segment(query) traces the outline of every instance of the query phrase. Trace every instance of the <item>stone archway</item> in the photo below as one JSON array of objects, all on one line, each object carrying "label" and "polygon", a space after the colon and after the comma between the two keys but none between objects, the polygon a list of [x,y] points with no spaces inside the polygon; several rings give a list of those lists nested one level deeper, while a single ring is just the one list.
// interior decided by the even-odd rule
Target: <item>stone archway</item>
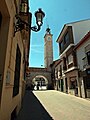
[{"label": "stone archway", "polygon": [[33,78],[32,82],[35,82],[37,78],[43,78],[44,79],[46,84],[48,84],[48,81],[46,77],[41,75],[38,75],[34,78]]},{"label": "stone archway", "polygon": [[41,75],[37,75],[37,76],[33,78],[32,83],[34,85],[34,89],[37,90],[38,89],[39,90],[43,90],[47,89],[48,83],[48,81],[46,77]]},{"label": "stone archway", "polygon": [[51,78],[51,72],[49,71],[45,68],[32,68],[30,67],[27,72],[27,76],[26,85],[30,86],[35,84],[32,82],[35,82],[35,79],[38,78],[43,78],[46,83],[47,87],[47,89],[52,89],[53,86]]}]

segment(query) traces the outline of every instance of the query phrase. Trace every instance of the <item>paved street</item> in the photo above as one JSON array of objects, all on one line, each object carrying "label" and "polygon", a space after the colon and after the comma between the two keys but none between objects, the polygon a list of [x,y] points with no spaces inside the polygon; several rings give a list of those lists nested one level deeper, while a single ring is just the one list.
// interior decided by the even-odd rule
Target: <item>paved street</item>
[{"label": "paved street", "polygon": [[90,101],[88,100],[86,100],[82,98],[77,97],[63,93],[62,93],[58,91],[34,91],[34,93],[40,101],[45,108],[47,110],[54,120],[90,120]]},{"label": "paved street", "polygon": [[21,110],[17,118],[17,120],[90,120],[90,101],[88,100],[77,97],[63,93],[59,92],[60,91],[51,90],[47,91],[43,90],[44,91],[26,91],[26,93],[23,101],[23,105]]}]

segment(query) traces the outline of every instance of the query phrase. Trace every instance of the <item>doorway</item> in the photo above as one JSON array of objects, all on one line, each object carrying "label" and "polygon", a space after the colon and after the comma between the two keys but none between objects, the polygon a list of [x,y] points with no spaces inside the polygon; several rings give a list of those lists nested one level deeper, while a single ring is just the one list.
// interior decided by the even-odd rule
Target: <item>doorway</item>
[{"label": "doorway", "polygon": [[83,77],[84,86],[85,98],[87,98],[88,97],[87,92],[87,90],[90,90],[90,76],[85,76],[87,77]]},{"label": "doorway", "polygon": [[61,79],[61,90],[63,93],[63,79]]},{"label": "doorway", "polygon": [[68,93],[68,89],[67,78],[65,78],[65,81],[66,93]]}]

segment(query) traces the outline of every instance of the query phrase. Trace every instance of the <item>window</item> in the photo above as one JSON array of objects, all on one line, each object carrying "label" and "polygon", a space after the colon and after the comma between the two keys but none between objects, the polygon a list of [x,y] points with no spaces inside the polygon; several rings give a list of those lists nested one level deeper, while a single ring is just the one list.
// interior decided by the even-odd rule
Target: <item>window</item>
[{"label": "window", "polygon": [[88,75],[90,75],[90,68],[86,69],[87,76]]},{"label": "window", "polygon": [[8,69],[6,76],[6,85],[9,84],[10,84],[10,78],[11,74],[9,70]]},{"label": "window", "polygon": [[90,64],[90,51],[86,53],[87,55],[87,59],[89,66]]},{"label": "window", "polygon": [[1,101],[1,97],[2,89],[2,74],[0,74],[0,99]]},{"label": "window", "polygon": [[2,20],[2,16],[0,11],[0,28],[1,26]]},{"label": "window", "polygon": [[64,46],[63,47],[63,42],[62,40],[59,44],[59,48],[61,52],[62,51]]},{"label": "window", "polygon": [[86,77],[86,89],[90,89],[90,77]]},{"label": "window", "polygon": [[16,56],[16,60],[15,69],[14,82],[13,92],[13,96],[16,96],[19,92],[19,87],[20,75],[20,71],[21,57],[21,53],[19,48],[17,44]]},{"label": "window", "polygon": [[68,32],[67,32],[64,37],[64,44],[65,44],[69,42],[69,36]]},{"label": "window", "polygon": [[61,49],[63,49],[63,40],[61,43]]},{"label": "window", "polygon": [[70,56],[69,54],[67,61],[68,59],[68,64],[74,63],[73,62],[73,57],[71,53]]},{"label": "window", "polygon": [[61,44],[59,42],[59,56],[61,52]]},{"label": "window", "polygon": [[58,69],[56,69],[55,72],[55,78],[58,78]]},{"label": "window", "polygon": [[66,70],[67,68],[66,62],[66,58],[64,56],[63,59],[63,70]]},{"label": "window", "polygon": [[60,71],[60,76],[62,76],[62,66],[60,64],[60,70],[59,73]]}]

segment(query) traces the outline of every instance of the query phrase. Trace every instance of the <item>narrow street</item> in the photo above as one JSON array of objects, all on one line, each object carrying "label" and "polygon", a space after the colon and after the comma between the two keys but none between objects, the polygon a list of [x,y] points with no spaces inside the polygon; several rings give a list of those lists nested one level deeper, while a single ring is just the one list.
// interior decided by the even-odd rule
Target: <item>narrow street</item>
[{"label": "narrow street", "polygon": [[17,120],[90,120],[90,101],[82,98],[77,97],[63,93],[59,92],[60,91],[51,90],[47,91],[48,90],[44,91],[36,91],[30,92],[32,91],[26,91],[26,93],[23,101],[23,105],[21,110],[18,116]]}]

